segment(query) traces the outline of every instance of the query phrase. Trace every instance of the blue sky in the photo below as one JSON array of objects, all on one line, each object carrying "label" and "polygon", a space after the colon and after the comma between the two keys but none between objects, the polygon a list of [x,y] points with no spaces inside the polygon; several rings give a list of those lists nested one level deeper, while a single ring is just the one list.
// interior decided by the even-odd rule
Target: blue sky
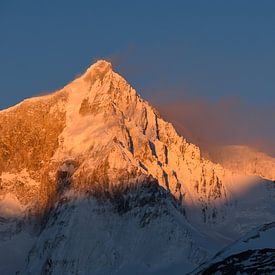
[{"label": "blue sky", "polygon": [[153,102],[202,98],[212,105],[227,98],[235,98],[252,108],[273,110],[275,99],[275,79],[274,75],[275,61],[275,1],[195,1],[65,1],[14,1],[2,0],[0,4],[0,109],[10,106],[27,97],[58,89],[74,78],[98,58],[107,58],[112,60],[115,68],[138,90],[141,95]]}]

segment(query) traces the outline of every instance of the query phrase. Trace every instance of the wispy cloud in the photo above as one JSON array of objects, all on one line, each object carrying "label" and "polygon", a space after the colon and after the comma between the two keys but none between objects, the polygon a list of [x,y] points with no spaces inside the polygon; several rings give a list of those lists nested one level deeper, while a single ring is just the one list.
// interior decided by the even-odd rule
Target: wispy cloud
[{"label": "wispy cloud", "polygon": [[238,98],[224,98],[218,102],[214,102],[201,98],[191,99],[177,101],[159,102],[156,104],[161,113],[165,118],[173,123],[178,131],[184,136],[193,142],[196,143],[205,149],[209,149],[213,144],[218,145],[239,144],[248,145],[264,151],[272,155],[275,155],[275,110],[259,105],[254,106],[244,102]]}]

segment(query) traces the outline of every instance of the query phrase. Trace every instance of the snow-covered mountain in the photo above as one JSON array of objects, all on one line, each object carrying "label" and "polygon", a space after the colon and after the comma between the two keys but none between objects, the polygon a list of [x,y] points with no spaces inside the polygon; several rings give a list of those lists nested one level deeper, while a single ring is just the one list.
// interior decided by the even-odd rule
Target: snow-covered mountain
[{"label": "snow-covered mountain", "polygon": [[242,238],[218,253],[208,262],[202,265],[192,273],[195,274],[216,274],[220,272],[219,274],[275,274],[275,242],[274,238],[275,234],[275,222],[267,224],[255,229],[247,234]]},{"label": "snow-covered mountain", "polygon": [[248,146],[238,145],[232,145],[230,146],[219,146],[211,148],[209,156],[213,161],[221,164],[225,167],[239,174],[254,175],[270,180],[275,181],[275,158],[268,155],[264,153],[252,148]]},{"label": "snow-covered mountain", "polygon": [[46,96],[31,98],[11,108],[0,112],[0,212],[1,218],[0,251],[2,255],[7,248],[16,258],[17,265],[2,258],[0,262],[0,273],[11,274],[19,269],[22,274],[44,273],[57,274],[123,274],[137,272],[158,272],[172,270],[181,274],[190,270],[210,257],[218,250],[257,226],[275,220],[274,183],[255,176],[250,176],[227,169],[202,157],[199,148],[178,135],[173,126],[161,118],[160,114],[133,89],[121,76],[114,72],[110,63],[100,60],[90,67],[84,74],[67,85],[62,89]]}]

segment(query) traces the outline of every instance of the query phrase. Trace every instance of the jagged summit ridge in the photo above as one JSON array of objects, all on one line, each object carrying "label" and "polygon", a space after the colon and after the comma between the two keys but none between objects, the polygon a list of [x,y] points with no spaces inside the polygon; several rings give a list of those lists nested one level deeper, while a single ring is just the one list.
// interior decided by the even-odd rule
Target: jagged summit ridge
[{"label": "jagged summit ridge", "polygon": [[[95,79],[102,77],[105,74],[109,72],[113,72],[113,68],[111,63],[103,59],[99,59],[101,60],[98,60],[93,64],[88,67],[85,72],[78,77],[66,86],[70,85],[73,82],[79,82],[85,80],[86,82],[95,81]],[[0,110],[0,113],[10,111],[14,109],[27,102],[32,102],[37,101],[51,97],[55,94],[59,93],[64,90],[63,89],[52,92],[48,92],[42,95],[34,96],[35,97],[28,98],[17,104],[6,109]]]},{"label": "jagged summit ridge", "polygon": [[[201,160],[199,149],[195,146],[188,143],[182,138],[178,136],[172,125],[162,120],[158,114],[148,103],[141,99],[135,90],[120,76],[111,70],[106,71],[105,67],[109,67],[108,63],[99,63],[99,67],[105,73],[100,74],[96,74],[98,65],[97,62],[88,73],[93,76],[88,83],[86,80],[86,75],[64,88],[70,90],[66,113],[67,118],[66,123],[66,127],[61,135],[63,142],[56,155],[62,155],[66,158],[69,152],[73,152],[74,155],[80,155],[84,153],[86,155],[93,154],[86,167],[94,167],[92,160],[96,159],[95,155],[97,151],[105,152],[105,157],[108,157],[109,170],[116,169],[125,170],[125,167],[134,167],[146,174],[152,175],[158,179],[161,185],[173,190],[181,198],[186,191],[180,190],[180,185],[176,170],[178,169],[177,164],[172,162],[177,158],[179,159],[183,153],[191,154],[192,162],[197,160],[199,165]],[[173,154],[167,147],[175,141],[182,148]],[[205,161],[205,168],[213,171],[214,165]],[[94,142],[91,150],[91,140]],[[119,174],[111,172],[109,174]]]}]

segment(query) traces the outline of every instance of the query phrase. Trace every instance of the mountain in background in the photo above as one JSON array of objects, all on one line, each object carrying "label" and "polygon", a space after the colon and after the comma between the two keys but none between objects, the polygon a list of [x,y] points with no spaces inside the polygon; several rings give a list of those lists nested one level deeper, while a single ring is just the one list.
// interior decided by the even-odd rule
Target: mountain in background
[{"label": "mountain in background", "polygon": [[243,169],[231,169],[230,165],[222,165],[203,158],[199,148],[177,134],[176,130],[118,74],[114,72],[110,63],[100,60],[90,67],[84,74],[67,85],[62,89],[51,94],[26,100],[15,106],[0,112],[0,273],[12,274],[17,271],[21,274],[131,274],[149,273],[165,274],[169,271],[178,274],[186,273],[211,258],[216,252],[256,227],[275,221],[275,187],[268,173],[248,173]]},{"label": "mountain in background", "polygon": [[231,145],[229,146],[222,146],[212,147],[208,154],[209,158],[215,162],[221,163],[225,167],[239,174],[253,175],[258,176],[270,180],[275,181],[275,158],[272,157],[264,153],[252,148],[248,146],[238,145]]}]

